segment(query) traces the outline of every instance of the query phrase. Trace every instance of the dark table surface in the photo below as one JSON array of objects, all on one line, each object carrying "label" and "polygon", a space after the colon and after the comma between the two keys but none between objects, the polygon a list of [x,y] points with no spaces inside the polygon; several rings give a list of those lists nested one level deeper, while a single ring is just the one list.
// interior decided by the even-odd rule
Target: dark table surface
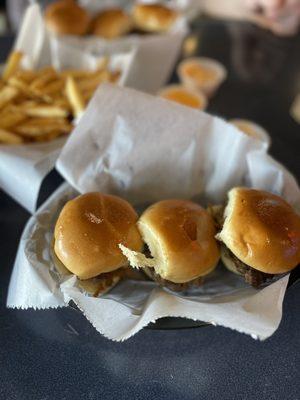
[{"label": "dark table surface", "polygon": [[[245,335],[220,327],[209,327],[172,330],[155,330],[145,329],[124,343],[115,343],[102,337],[79,312],[70,308],[44,311],[6,310],[5,304],[9,279],[20,236],[29,214],[0,190],[1,319],[0,324],[0,399],[38,399],[42,400],[59,399],[223,399],[300,399],[300,312],[300,284],[295,284],[288,289],[284,302],[283,319],[277,332],[265,342],[256,341]],[[264,126],[272,136],[271,154],[299,178],[300,172],[299,150],[300,140],[300,127],[288,114],[290,105],[295,95],[300,89],[300,37],[289,39],[280,39],[247,24],[201,21],[196,24],[195,29],[200,38],[198,54],[213,57],[221,61],[227,66],[229,73],[227,80],[210,104],[209,111],[227,118],[240,117],[252,119]],[[56,173],[51,173],[43,184],[40,204],[61,181]],[[4,60],[12,42],[12,38],[1,38],[0,43],[0,56]]]}]

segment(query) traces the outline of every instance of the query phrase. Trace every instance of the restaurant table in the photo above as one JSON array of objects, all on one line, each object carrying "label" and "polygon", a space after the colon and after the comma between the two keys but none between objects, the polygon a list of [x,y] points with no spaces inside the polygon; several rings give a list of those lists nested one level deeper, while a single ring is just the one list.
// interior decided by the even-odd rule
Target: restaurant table
[{"label": "restaurant table", "polygon": [[[0,379],[0,399],[20,400],[101,399],[181,399],[300,399],[300,312],[300,284],[296,282],[288,288],[284,301],[282,321],[274,336],[262,342],[226,328],[212,326],[171,329],[144,329],[135,336],[121,344],[107,340],[96,331],[80,312],[72,308],[42,311],[28,310],[8,310],[5,306],[8,285],[20,236],[30,215],[4,193],[0,191],[0,258],[1,262]],[[299,178],[300,168],[299,150],[300,140],[300,127],[289,115],[289,109],[293,99],[300,87],[300,37],[280,38],[246,23],[228,22],[202,19],[194,23],[193,31],[199,38],[197,54],[215,58],[224,63],[228,69],[228,78],[210,103],[207,111],[225,118],[249,118],[262,125],[270,134],[272,139],[271,154]],[[57,173],[52,172],[43,183],[39,203],[43,202],[62,180]],[[1,38],[0,43],[1,57],[4,61],[13,38]],[[178,327],[187,326],[187,320],[174,321]],[[160,327],[171,327],[174,322],[167,322]]]}]

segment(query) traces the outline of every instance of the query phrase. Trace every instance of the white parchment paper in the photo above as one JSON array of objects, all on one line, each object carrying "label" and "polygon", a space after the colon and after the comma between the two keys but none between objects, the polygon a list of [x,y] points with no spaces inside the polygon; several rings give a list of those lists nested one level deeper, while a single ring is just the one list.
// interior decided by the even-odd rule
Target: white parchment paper
[{"label": "white parchment paper", "polygon": [[75,275],[59,276],[51,257],[50,244],[57,215],[67,200],[72,198],[79,192],[95,190],[118,194],[132,201],[139,211],[148,203],[165,198],[176,197],[200,199],[204,205],[210,202],[220,203],[224,200],[228,189],[236,185],[246,185],[273,191],[280,194],[295,206],[300,205],[300,190],[293,176],[266,153],[266,147],[250,137],[241,133],[233,126],[220,119],[199,111],[129,89],[104,85],[99,89],[59,157],[56,166],[69,183],[60,187],[27,224],[21,242],[9,289],[7,306],[25,308],[31,307],[44,308],[66,305],[72,300],[100,333],[113,340],[126,340],[150,322],[165,316],[177,316],[209,322],[249,334],[255,338],[265,339],[274,333],[280,323],[282,312],[282,303],[288,280],[288,275],[259,290],[247,286],[240,277],[228,272],[220,264],[200,288],[190,290],[180,295],[159,287],[154,282],[126,280],[120,283],[112,291],[100,298],[92,298],[81,290]]},{"label": "white parchment paper", "polygon": [[[65,141],[64,137],[51,142],[30,144],[26,145],[0,145],[0,188],[10,195],[30,212],[34,212],[36,208],[36,204],[41,184],[44,178],[53,167],[62,147]],[[95,56],[81,49],[73,48],[62,42],[50,42],[49,38],[45,29],[41,12],[39,6],[35,4],[28,7],[18,36],[14,47],[27,55],[23,62],[25,68],[38,68],[47,65],[52,65],[58,69],[69,68],[73,68],[95,70],[99,61],[100,53],[99,56]],[[122,72],[119,83],[126,86],[127,78],[132,81],[132,73],[129,74],[133,59],[134,51],[126,53],[112,54],[110,61],[112,69],[120,69]]]}]

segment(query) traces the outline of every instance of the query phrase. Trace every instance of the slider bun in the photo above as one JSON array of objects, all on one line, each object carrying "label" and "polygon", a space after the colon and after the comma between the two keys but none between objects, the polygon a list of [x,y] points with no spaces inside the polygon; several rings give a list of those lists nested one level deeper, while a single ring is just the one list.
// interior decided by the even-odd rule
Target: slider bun
[{"label": "slider bun", "polygon": [[107,39],[111,39],[126,35],[128,33],[129,33],[133,26],[132,21],[130,16],[125,13],[122,9],[116,8],[108,9],[101,12],[97,15],[93,21],[92,26],[92,33],[95,35],[100,36]]},{"label": "slider bun", "polygon": [[137,28],[147,32],[164,32],[169,30],[177,18],[179,13],[169,8],[162,5],[156,4],[136,4],[133,9],[132,14],[134,22]]},{"label": "slider bun", "polygon": [[120,243],[133,249],[139,251],[143,248],[143,244],[136,225],[138,217],[134,210],[128,202],[118,197],[94,192],[81,195],[66,203],[61,212],[56,223],[54,235],[55,240],[54,249],[57,256],[67,269],[82,279],[86,279],[94,277],[100,274],[115,270],[123,266],[127,265],[127,259],[122,253],[118,246]]},{"label": "slider bun", "polygon": [[44,16],[48,29],[57,34],[68,35],[83,35],[87,33],[89,28],[90,23],[90,19],[88,13],[74,1],[70,0],[61,0],[56,2],[55,2],[47,7]]},{"label": "slider bun", "polygon": [[215,268],[219,258],[219,251],[217,243],[214,237],[215,233],[214,223],[210,215],[199,205],[190,201],[180,200],[165,200],[154,204],[145,211],[140,218],[138,224],[139,229],[145,242],[148,246],[153,258],[153,266],[156,272],[162,278],[175,283],[181,283],[188,282],[194,279],[207,274]]},{"label": "slider bun", "polygon": [[225,220],[222,231],[218,235],[218,239],[222,241],[236,257],[249,266],[257,270],[270,274],[278,274],[287,272],[297,266],[300,261],[300,217],[295,212],[291,206],[280,197],[264,191],[244,188],[234,188],[229,193],[229,197],[228,204],[225,210]]}]

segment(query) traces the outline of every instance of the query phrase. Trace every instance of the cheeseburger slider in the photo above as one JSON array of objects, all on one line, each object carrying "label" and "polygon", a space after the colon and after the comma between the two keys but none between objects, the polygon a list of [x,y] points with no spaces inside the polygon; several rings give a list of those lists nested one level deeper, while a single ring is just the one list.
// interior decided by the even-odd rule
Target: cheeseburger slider
[{"label": "cheeseburger slider", "polygon": [[146,32],[156,32],[156,33],[168,31],[174,23],[178,17],[178,13],[175,11],[163,5],[157,4],[136,4],[132,11],[132,15],[134,23],[137,29]]},{"label": "cheeseburger slider", "polygon": [[238,187],[229,191],[228,202],[225,209],[213,207],[214,215],[219,225],[220,232],[216,236],[218,240],[222,242],[221,249],[221,258],[227,268],[231,271],[244,276],[246,282],[258,288],[262,283],[276,275],[288,272],[298,265],[300,261],[300,217],[287,202],[280,197],[264,191]]},{"label": "cheeseburger slider", "polygon": [[46,9],[44,18],[48,29],[57,34],[68,35],[83,35],[87,33],[89,28],[90,22],[90,18],[87,12],[81,7],[73,0],[60,0],[49,5]]},{"label": "cheeseburger slider", "polygon": [[68,201],[63,208],[57,220],[54,233],[54,251],[56,256],[64,266],[81,280],[85,280],[91,278],[99,276],[111,283],[116,283],[115,278],[119,279],[122,274],[120,269],[128,265],[128,261],[119,248],[120,243],[136,251],[141,251],[143,244],[141,237],[136,225],[138,217],[131,205],[126,201],[118,197],[110,195],[94,192],[81,195],[72,200]]},{"label": "cheeseburger slider", "polygon": [[215,236],[214,222],[210,215],[199,205],[190,201],[180,200],[164,200],[152,205],[143,213],[138,222],[138,228],[148,249],[143,253],[137,251],[131,247],[121,244],[120,247],[132,266],[138,268],[143,268],[147,275],[157,282],[174,290],[182,290],[191,284],[197,285],[201,283],[202,277],[213,271],[219,261],[219,251]]},{"label": "cheeseburger slider", "polygon": [[133,26],[132,21],[130,16],[125,13],[122,9],[118,8],[110,8],[112,9],[107,9],[99,13],[94,19],[92,25],[91,33],[98,36],[108,39],[112,39],[120,37],[125,35],[129,33]]}]

